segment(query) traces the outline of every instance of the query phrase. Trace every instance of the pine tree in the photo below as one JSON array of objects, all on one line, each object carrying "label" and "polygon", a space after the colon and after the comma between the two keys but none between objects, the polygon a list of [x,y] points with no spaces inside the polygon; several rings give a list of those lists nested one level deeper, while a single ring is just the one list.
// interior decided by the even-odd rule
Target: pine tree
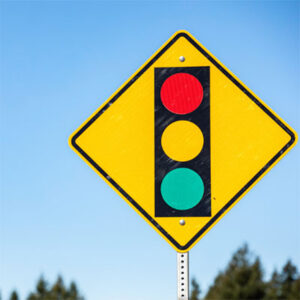
[{"label": "pine tree", "polygon": [[75,282],[71,282],[68,292],[70,300],[83,300],[83,298],[79,293],[76,285]]},{"label": "pine tree", "polygon": [[266,285],[266,293],[265,300],[293,300],[300,299],[300,277],[297,271],[296,265],[295,267],[290,260],[289,260],[282,269],[281,273],[274,271],[270,280]]},{"label": "pine tree", "polygon": [[14,290],[11,294],[9,299],[12,300],[19,300],[19,297],[16,291]]},{"label": "pine tree", "polygon": [[274,271],[269,282],[266,283],[266,289],[265,300],[273,300],[280,299],[280,298],[281,278],[279,273],[275,270]]},{"label": "pine tree", "polygon": [[291,300],[300,299],[300,277],[299,275],[298,279],[295,280],[292,285],[291,290],[289,295],[288,300]]},{"label": "pine tree", "polygon": [[43,277],[42,275],[38,281],[36,288],[37,293],[42,297],[43,297],[47,294],[48,290],[48,285],[44,278]]},{"label": "pine tree", "polygon": [[191,300],[200,300],[200,294],[201,292],[200,287],[198,283],[195,278],[193,278],[191,283],[192,287],[191,294]]},{"label": "pine tree", "polygon": [[254,262],[247,246],[247,244],[239,249],[233,256],[224,272],[220,272],[215,279],[214,284],[210,287],[205,299],[220,299],[218,300],[227,299],[235,300],[248,299],[254,299],[258,300],[263,298],[265,294],[265,287],[262,279],[263,275],[262,267],[259,258],[255,258]]},{"label": "pine tree", "polygon": [[48,298],[48,284],[45,280],[43,276],[41,276],[38,281],[36,287],[35,292],[29,294],[27,300],[47,300]]},{"label": "pine tree", "polygon": [[63,280],[61,276],[58,276],[57,280],[52,287],[50,291],[50,293],[53,297],[54,299],[58,300],[62,300],[67,299],[67,291],[64,285],[64,284]]},{"label": "pine tree", "polygon": [[72,281],[68,289],[64,284],[64,282],[61,276],[58,276],[58,277],[55,283],[54,283],[49,289],[48,284],[42,276],[41,276],[37,283],[36,288],[34,292],[29,294],[27,300],[84,300],[84,298],[79,294],[78,289],[75,283]]},{"label": "pine tree", "polygon": [[[297,280],[298,275],[296,266],[294,266],[290,260],[289,260],[283,268],[282,270],[281,277],[281,295],[280,295],[282,299],[289,299],[291,294],[294,282]],[[297,296],[300,298],[300,295]]]}]

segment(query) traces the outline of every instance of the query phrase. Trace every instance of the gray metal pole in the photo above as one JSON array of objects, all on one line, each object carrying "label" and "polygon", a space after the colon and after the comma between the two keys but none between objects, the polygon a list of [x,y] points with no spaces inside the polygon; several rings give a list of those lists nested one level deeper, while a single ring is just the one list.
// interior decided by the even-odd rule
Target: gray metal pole
[{"label": "gray metal pole", "polygon": [[184,253],[179,253],[178,251],[177,256],[177,274],[178,294],[178,300],[189,300],[189,254],[188,252]]}]

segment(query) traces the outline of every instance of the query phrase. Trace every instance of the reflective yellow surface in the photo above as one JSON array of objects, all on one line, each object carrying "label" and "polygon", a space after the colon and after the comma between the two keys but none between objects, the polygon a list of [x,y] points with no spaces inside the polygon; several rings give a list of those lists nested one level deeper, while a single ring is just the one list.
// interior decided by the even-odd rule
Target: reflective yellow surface
[{"label": "reflective yellow surface", "polygon": [[199,154],[202,149],[203,145],[203,135],[199,127],[193,123],[189,121],[182,120],[171,123],[164,131],[162,135],[161,141],[162,147],[167,156],[174,160],[183,162],[190,160],[194,158]]},{"label": "reflective yellow surface", "polygon": [[[187,251],[197,242],[198,238],[189,246],[183,250],[176,246],[133,205],[109,180],[112,179],[152,218],[181,246],[186,245],[201,229],[205,228],[201,238],[218,222],[216,221],[209,228],[204,227],[236,194],[240,198],[261,176],[256,176],[270,161],[291,139],[290,135],[284,130],[237,86],[234,82],[226,76],[205,56],[182,35],[178,40],[174,43],[127,89],[74,141],[81,150],[75,149],[70,137],[70,146],[115,189],[117,193],[178,251]],[[156,218],[154,212],[154,181],[155,177],[154,134],[154,67],[182,67],[185,66],[210,66],[211,124],[211,199],[212,217],[185,217],[185,227],[179,224],[180,217],[162,217]],[[110,176],[108,178],[102,176],[94,165],[82,155],[83,151]],[[238,79],[219,62],[218,62],[236,81],[240,83]],[[117,91],[90,119],[108,102],[119,92]],[[179,151],[175,155],[181,158],[185,155]],[[184,63],[179,60],[180,56],[186,57]],[[285,122],[275,115],[288,128],[293,131]],[[114,220],[119,223],[122,227],[122,220]],[[135,73],[128,81],[135,77]],[[242,190],[249,183],[248,188]],[[172,152],[175,150],[165,150]]]}]

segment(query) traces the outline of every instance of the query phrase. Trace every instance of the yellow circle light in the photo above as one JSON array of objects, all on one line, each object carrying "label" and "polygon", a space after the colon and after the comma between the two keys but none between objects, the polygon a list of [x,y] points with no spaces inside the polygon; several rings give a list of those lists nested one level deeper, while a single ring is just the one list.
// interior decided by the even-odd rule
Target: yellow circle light
[{"label": "yellow circle light", "polygon": [[203,145],[204,140],[203,135],[199,127],[193,123],[189,121],[182,120],[171,123],[164,131],[162,135],[161,141],[162,147],[167,156],[174,160],[183,162],[188,161],[194,158],[201,152]]}]

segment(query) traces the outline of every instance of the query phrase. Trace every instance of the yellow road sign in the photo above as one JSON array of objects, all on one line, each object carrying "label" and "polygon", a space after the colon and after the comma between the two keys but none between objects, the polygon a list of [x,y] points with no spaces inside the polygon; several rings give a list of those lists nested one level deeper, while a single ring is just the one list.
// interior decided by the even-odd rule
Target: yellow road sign
[{"label": "yellow road sign", "polygon": [[69,143],[73,150],[85,161],[139,214],[168,242],[179,252],[186,252],[215,225],[262,176],[267,172],[296,144],[297,135],[292,129],[207,50],[187,32],[181,31],[176,33],[70,137]]}]

